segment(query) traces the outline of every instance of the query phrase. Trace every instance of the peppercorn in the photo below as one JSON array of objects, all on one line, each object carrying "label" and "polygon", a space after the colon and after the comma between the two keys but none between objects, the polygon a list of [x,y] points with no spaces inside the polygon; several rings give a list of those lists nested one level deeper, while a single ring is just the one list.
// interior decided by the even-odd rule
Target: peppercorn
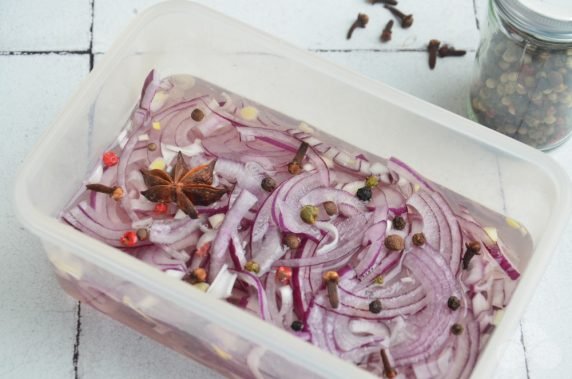
[{"label": "peppercorn", "polygon": [[297,320],[296,320],[292,322],[291,327],[294,331],[300,331],[302,330],[304,325],[303,324],[301,321]]},{"label": "peppercorn", "polygon": [[157,144],[155,143],[150,143],[147,145],[147,149],[150,151],[155,151],[157,148]]},{"label": "peppercorn", "polygon": [[412,241],[415,246],[421,246],[425,244],[426,240],[426,239],[423,233],[415,233],[412,237]]},{"label": "peppercorn", "polygon": [[287,169],[288,167],[288,172],[293,175],[298,175],[302,170],[302,168],[299,162],[294,161],[289,163],[288,164]]},{"label": "peppercorn", "polygon": [[455,335],[459,335],[462,334],[464,330],[463,326],[457,323],[456,323],[452,325],[451,329],[451,333]]},{"label": "peppercorn", "polygon": [[148,230],[144,228],[139,228],[136,233],[139,240],[143,241],[148,239],[149,235],[149,231]]},{"label": "peppercorn", "polygon": [[264,191],[268,192],[272,192],[275,190],[276,186],[277,185],[275,180],[272,178],[267,176],[263,178],[263,179],[261,182],[261,186]]},{"label": "peppercorn", "polygon": [[301,238],[295,234],[291,233],[287,233],[283,240],[284,244],[290,248],[291,249],[296,249],[300,246],[301,240]]},{"label": "peppercorn", "polygon": [[370,200],[372,196],[372,191],[370,187],[365,186],[358,189],[356,195],[359,200],[366,202]]},{"label": "peppercorn", "polygon": [[205,282],[207,277],[207,273],[205,269],[200,267],[193,270],[186,275],[183,279],[183,280],[189,283],[194,284],[198,283]]},{"label": "peppercorn", "polygon": [[379,275],[374,279],[374,283],[378,285],[383,285],[384,283],[384,277],[383,275]]},{"label": "peppercorn", "polygon": [[134,231],[129,231],[124,233],[124,234],[120,239],[121,244],[122,244],[127,247],[130,247],[135,246],[138,240],[137,235]]},{"label": "peppercorn", "polygon": [[380,300],[376,299],[369,304],[369,311],[372,313],[376,314],[380,313],[382,309],[382,305]]},{"label": "peppercorn", "polygon": [[330,216],[337,214],[338,210],[337,206],[334,202],[330,201],[327,201],[323,203],[323,206],[327,214]]},{"label": "peppercorn", "polygon": [[158,214],[163,214],[167,212],[168,211],[168,207],[166,203],[160,202],[161,203],[157,203],[154,207],[154,212]]},{"label": "peppercorn", "polygon": [[303,206],[300,212],[300,216],[303,221],[308,224],[313,224],[317,221],[318,213],[319,212],[318,208],[312,205],[307,205]]},{"label": "peppercorn", "polygon": [[369,176],[366,180],[365,185],[370,188],[376,187],[378,185],[379,181],[379,180],[377,177],[373,176]]},{"label": "peppercorn", "polygon": [[277,268],[276,273],[276,280],[280,283],[284,285],[288,285],[292,276],[292,269],[289,267],[281,266]]},{"label": "peppercorn", "polygon": [[259,273],[260,271],[260,265],[256,262],[251,260],[251,261],[246,262],[245,266],[244,264],[244,269],[247,271],[255,273]]},{"label": "peppercorn", "polygon": [[203,111],[197,108],[193,110],[191,114],[191,118],[195,121],[199,122],[200,121],[204,118],[204,114]]},{"label": "peppercorn", "polygon": [[400,216],[398,216],[394,218],[392,224],[393,228],[397,230],[402,230],[405,228],[406,224],[406,222],[404,218]]},{"label": "peppercorn", "polygon": [[402,237],[398,235],[390,235],[385,238],[384,243],[385,247],[389,250],[394,251],[400,251],[404,249],[404,241]]},{"label": "peppercorn", "polygon": [[447,303],[448,307],[452,310],[456,310],[460,307],[461,303],[460,304],[460,299],[455,296],[450,296]]},{"label": "peppercorn", "polygon": [[108,151],[103,154],[102,159],[103,163],[105,167],[110,167],[115,165],[119,162],[119,158],[115,153],[111,151]]}]

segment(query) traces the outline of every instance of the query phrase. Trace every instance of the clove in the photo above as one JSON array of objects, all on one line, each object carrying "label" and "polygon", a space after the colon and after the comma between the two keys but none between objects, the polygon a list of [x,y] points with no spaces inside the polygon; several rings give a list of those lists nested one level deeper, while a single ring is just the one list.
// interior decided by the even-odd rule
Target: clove
[{"label": "clove", "polygon": [[385,349],[381,349],[381,352],[380,352],[382,360],[384,373],[387,378],[390,379],[394,378],[397,376],[397,372],[391,365]]},{"label": "clove", "polygon": [[111,187],[101,184],[95,183],[97,184],[88,184],[86,185],[86,189],[96,192],[108,194],[114,200],[118,201],[123,198],[124,194],[124,192],[122,188],[117,186],[113,187]]},{"label": "clove", "polygon": [[445,44],[438,49],[438,56],[442,58],[444,57],[455,56],[463,56],[466,54],[466,50],[458,50],[453,47],[446,44]]},{"label": "clove", "polygon": [[403,28],[409,28],[413,23],[413,15],[411,14],[407,15],[400,11],[396,8],[392,6],[388,5],[383,6],[387,9],[395,16],[400,20],[402,29]]},{"label": "clove", "polygon": [[354,30],[359,27],[360,28],[365,28],[369,20],[369,17],[365,14],[359,13],[356,19],[352,25],[351,26],[347,33],[347,37],[348,41],[350,39],[352,35]]},{"label": "clove", "polygon": [[370,4],[374,5],[377,4],[382,4],[395,6],[399,4],[398,3],[396,0],[369,0]]},{"label": "clove", "polygon": [[295,156],[292,161],[288,164],[288,172],[293,175],[297,175],[298,174],[302,171],[302,167],[301,164],[307,151],[309,146],[306,142],[302,142]]},{"label": "clove", "polygon": [[439,49],[440,41],[435,39],[431,39],[428,45],[429,59],[429,66],[432,71],[435,68],[437,55]]},{"label": "clove", "polygon": [[329,301],[332,308],[337,308],[339,305],[339,300],[337,288],[339,277],[338,273],[335,271],[328,271],[323,275],[323,279],[327,287]]},{"label": "clove", "polygon": [[391,40],[392,36],[392,29],[394,22],[395,21],[391,20],[389,21],[388,21],[383,30],[380,38],[382,42],[387,42]]},{"label": "clove", "polygon": [[468,270],[471,259],[476,255],[480,255],[480,251],[481,247],[479,242],[475,241],[472,241],[465,244],[466,248],[466,251],[462,259],[462,266],[464,270]]}]

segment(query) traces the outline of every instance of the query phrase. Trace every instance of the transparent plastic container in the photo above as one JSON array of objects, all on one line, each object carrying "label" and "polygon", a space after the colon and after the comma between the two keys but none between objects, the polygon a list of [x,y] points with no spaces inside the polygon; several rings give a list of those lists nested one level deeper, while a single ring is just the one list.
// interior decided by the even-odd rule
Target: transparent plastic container
[{"label": "transparent plastic container", "polygon": [[[511,336],[553,252],[571,211],[570,181],[562,169],[544,154],[456,115],[342,68],[199,5],[184,1],[163,2],[138,15],[84,82],[22,166],[15,185],[14,208],[21,222],[41,239],[61,286],[69,294],[165,345],[230,377],[307,378],[367,378],[371,375],[225,302],[217,300],[158,270],[80,232],[58,220],[58,213],[75,193],[105,147],[110,144],[123,126],[140,94],[141,84],[149,71],[155,67],[164,76],[179,73],[192,74],[297,119],[302,119],[328,133],[374,154],[399,157],[433,180],[498,212],[505,213],[505,208],[526,226],[535,242],[533,255],[520,257],[525,271],[503,318],[480,357],[472,378],[489,378],[501,354],[498,350]],[[251,369],[257,360],[261,371],[254,374]]]},{"label": "transparent plastic container", "polygon": [[559,145],[572,135],[572,5],[569,0],[490,0],[487,23],[483,31],[480,46],[477,53],[473,83],[470,94],[469,113],[472,118],[482,124],[534,147],[544,150],[549,150]]}]

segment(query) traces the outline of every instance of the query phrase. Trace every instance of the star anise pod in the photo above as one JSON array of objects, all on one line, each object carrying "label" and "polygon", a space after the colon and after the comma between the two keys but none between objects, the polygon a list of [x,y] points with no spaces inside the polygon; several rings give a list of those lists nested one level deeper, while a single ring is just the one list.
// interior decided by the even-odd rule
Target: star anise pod
[{"label": "star anise pod", "polygon": [[140,193],[151,202],[174,202],[181,210],[192,218],[197,218],[198,214],[195,205],[209,205],[219,200],[222,196],[228,192],[228,188],[218,188],[212,186],[213,180],[213,172],[216,160],[214,160],[207,164],[190,169],[184,160],[183,155],[179,151],[176,162],[171,174],[159,169],[148,170],[144,169],[141,170],[145,183],[149,189]]}]

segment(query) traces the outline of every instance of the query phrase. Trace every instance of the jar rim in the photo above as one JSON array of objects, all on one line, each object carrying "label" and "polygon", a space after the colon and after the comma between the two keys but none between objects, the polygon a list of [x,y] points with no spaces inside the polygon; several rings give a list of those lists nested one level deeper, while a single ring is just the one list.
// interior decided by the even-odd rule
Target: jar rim
[{"label": "jar rim", "polygon": [[572,16],[560,17],[556,17],[552,15],[547,11],[542,12],[533,8],[522,0],[491,0],[491,5],[495,6],[498,15],[512,26],[523,33],[541,41],[560,44],[572,44]]}]

